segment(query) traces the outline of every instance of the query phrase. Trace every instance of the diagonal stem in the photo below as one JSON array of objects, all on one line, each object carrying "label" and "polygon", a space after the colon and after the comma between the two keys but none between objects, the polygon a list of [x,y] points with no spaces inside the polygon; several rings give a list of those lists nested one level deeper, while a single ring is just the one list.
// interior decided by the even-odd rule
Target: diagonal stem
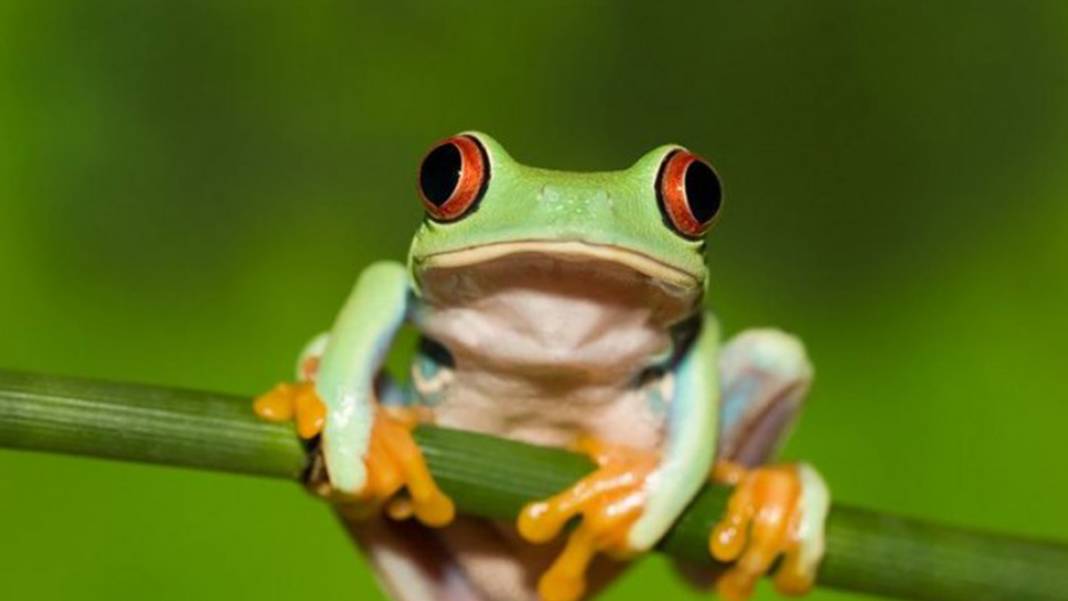
[{"label": "diagonal stem", "polygon": [[[0,447],[76,454],[298,480],[308,463],[307,453],[290,426],[266,423],[254,418],[247,398],[215,393],[0,371]],[[822,586],[889,597],[935,601],[1068,601],[1068,549],[1066,545],[977,532],[835,504],[827,520],[827,553],[817,582]],[[585,458],[562,450],[533,446],[477,434],[423,426],[415,433],[437,480],[464,513],[512,520],[526,501],[553,495],[587,473],[592,467]],[[701,492],[659,547],[662,551],[678,559],[710,565],[706,537],[724,507],[730,489],[710,485]]]}]

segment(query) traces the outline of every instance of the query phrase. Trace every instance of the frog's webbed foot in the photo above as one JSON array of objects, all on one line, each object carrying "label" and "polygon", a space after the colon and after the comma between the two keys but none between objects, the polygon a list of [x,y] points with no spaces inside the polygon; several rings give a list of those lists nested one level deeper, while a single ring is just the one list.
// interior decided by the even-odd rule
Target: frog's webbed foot
[{"label": "frog's webbed foot", "polygon": [[767,572],[778,557],[783,558],[774,578],[777,590],[786,595],[802,595],[812,587],[817,569],[824,550],[824,523],[829,504],[829,493],[823,480],[813,468],[804,464],[769,466],[747,469],[733,464],[719,463],[714,470],[713,479],[736,486],[729,501],[726,513],[710,534],[709,549],[714,558],[724,562],[734,562],[717,581],[717,589],[720,595],[729,601],[743,601],[750,596],[757,580]]},{"label": "frog's webbed foot", "polygon": [[562,493],[548,499],[527,505],[520,514],[517,525],[519,534],[530,543],[545,543],[556,537],[572,518],[581,516],[581,521],[569,535],[566,545],[551,567],[541,577],[538,584],[539,595],[545,601],[573,601],[581,597],[586,587],[586,572],[593,557],[600,551],[621,558],[631,553],[626,541],[630,528],[640,516],[646,500],[646,480],[656,467],[658,458],[654,453],[605,444],[585,437],[577,445],[578,449],[592,457],[599,468]]},{"label": "frog's webbed foot", "polygon": [[[351,517],[367,516],[385,506],[388,515],[396,519],[405,519],[413,516],[428,526],[445,526],[453,520],[455,513],[453,502],[437,487],[422,453],[411,433],[423,419],[416,408],[384,407],[376,404],[374,420],[369,444],[364,460],[367,470],[367,481],[357,495],[343,495],[331,487],[319,453],[305,483],[315,493],[341,504],[343,513]],[[313,382],[306,381],[292,384],[283,383],[255,400],[253,409],[262,419],[279,422],[295,420],[299,436],[305,439],[313,438],[322,432],[327,410],[316,391]]]}]

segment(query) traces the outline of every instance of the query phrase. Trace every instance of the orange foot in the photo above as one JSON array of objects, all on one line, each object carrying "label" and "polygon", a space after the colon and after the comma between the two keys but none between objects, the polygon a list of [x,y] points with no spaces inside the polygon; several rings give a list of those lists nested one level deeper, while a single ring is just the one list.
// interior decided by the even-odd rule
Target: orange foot
[{"label": "orange foot", "polygon": [[267,393],[256,398],[253,405],[255,413],[264,420],[276,422],[296,421],[298,435],[305,439],[313,438],[321,432],[325,421],[326,408],[318,396],[313,382],[303,381],[295,383],[280,383]]},{"label": "orange foot", "polygon": [[658,463],[654,454],[601,443],[591,438],[583,438],[577,445],[578,449],[593,458],[600,468],[567,490],[549,499],[527,505],[518,516],[518,533],[529,542],[543,543],[555,538],[572,518],[581,515],[582,521],[571,533],[564,549],[552,565],[539,580],[538,591],[543,601],[573,601],[582,596],[586,586],[585,573],[596,552],[604,552],[624,558],[628,553],[626,540],[630,527],[640,515],[645,501],[644,482]]},{"label": "orange foot", "polygon": [[[415,409],[395,408],[386,409],[377,405],[365,463],[367,467],[367,483],[355,499],[335,494],[323,470],[314,470],[308,484],[317,494],[346,503],[346,513],[355,516],[365,516],[385,505],[389,515],[396,519],[415,517],[428,526],[445,526],[453,520],[455,513],[454,504],[438,487],[431,475],[421,450],[415,442],[411,433],[423,418]],[[326,409],[311,381],[294,384],[280,384],[254,401],[254,411],[263,419],[276,422],[296,420],[298,434],[304,439],[312,438],[321,432],[325,421]]]},{"label": "orange foot", "polygon": [[813,586],[815,571],[822,553],[823,519],[826,513],[826,488],[816,472],[805,465],[766,466],[749,470],[733,464],[720,463],[714,468],[713,479],[719,482],[736,485],[728,504],[726,514],[713,530],[709,543],[710,551],[714,558],[723,562],[734,562],[716,583],[720,595],[729,601],[742,601],[749,598],[758,579],[768,571],[774,561],[781,555],[783,560],[774,577],[777,590],[782,594],[795,596],[806,593]]},{"label": "orange foot", "polygon": [[[366,459],[368,479],[365,488],[358,496],[358,500],[371,506],[379,506],[386,502],[387,513],[394,519],[406,519],[413,516],[428,526],[441,527],[450,524],[455,516],[455,507],[452,501],[439,489],[430,472],[422,452],[412,436],[412,431],[421,421],[417,410],[398,408],[383,409],[379,407],[376,411],[370,444]],[[406,495],[396,496],[402,489],[406,489]]]}]

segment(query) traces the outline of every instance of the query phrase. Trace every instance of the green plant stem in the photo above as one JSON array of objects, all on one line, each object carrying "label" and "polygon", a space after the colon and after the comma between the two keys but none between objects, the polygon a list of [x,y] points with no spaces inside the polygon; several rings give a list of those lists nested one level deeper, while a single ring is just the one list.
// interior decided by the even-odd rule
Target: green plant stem
[{"label": "green plant stem", "polygon": [[[259,475],[298,480],[307,466],[308,454],[289,426],[263,422],[253,417],[248,399],[230,395],[0,371],[0,447],[67,453]],[[827,553],[817,580],[820,586],[897,598],[939,601],[1015,600],[1068,600],[1068,546],[975,532],[835,504],[827,522]],[[587,459],[559,449],[543,448],[467,432],[425,427],[415,433],[438,482],[465,514],[512,519],[525,502],[558,492],[591,470]],[[700,494],[659,547],[664,553],[689,562],[711,564],[707,550],[707,535],[725,505],[730,489],[709,485]]]}]

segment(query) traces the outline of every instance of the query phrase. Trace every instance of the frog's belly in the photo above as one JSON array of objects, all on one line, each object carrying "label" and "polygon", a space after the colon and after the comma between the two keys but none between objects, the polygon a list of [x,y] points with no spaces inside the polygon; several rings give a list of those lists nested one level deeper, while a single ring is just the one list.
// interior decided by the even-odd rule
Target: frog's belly
[{"label": "frog's belly", "polygon": [[495,376],[477,372],[467,373],[459,372],[440,403],[433,410],[435,423],[442,426],[481,432],[540,445],[569,446],[579,435],[590,435],[602,440],[640,448],[655,448],[662,440],[664,420],[663,411],[656,411],[644,391],[611,387],[598,388],[590,387],[555,390],[526,390],[523,382],[502,382]]},{"label": "frog's belly", "polygon": [[[621,266],[602,261],[563,261],[544,256],[522,255],[457,269],[442,269],[421,275],[425,306],[417,314],[416,324],[425,335],[448,349],[449,359],[418,361],[413,370],[413,384],[433,410],[436,423],[443,426],[486,433],[541,445],[568,446],[581,434],[641,449],[661,446],[667,425],[663,403],[651,401],[654,391],[637,385],[639,375],[672,348],[670,327],[694,311],[694,299],[674,297],[643,276]],[[474,593],[466,598],[536,601],[535,582],[559,550],[559,545],[535,546],[523,543],[510,525],[463,518],[450,527],[434,532],[445,551],[437,560],[436,566],[454,566]],[[613,576],[622,564],[595,564],[594,571],[605,570],[591,580],[591,592]],[[667,397],[660,389],[654,393],[657,399]]]},{"label": "frog's belly", "polygon": [[679,318],[678,304],[632,271],[610,264],[592,262],[570,263],[537,257],[518,257],[452,273],[434,273],[424,279],[430,307],[419,318],[419,329],[449,350],[453,364],[449,382],[434,403],[435,422],[444,426],[478,431],[538,444],[564,446],[584,434],[637,447],[653,447],[661,441],[664,421],[663,409],[649,400],[649,392],[637,386],[638,375],[671,346],[668,323]]}]

